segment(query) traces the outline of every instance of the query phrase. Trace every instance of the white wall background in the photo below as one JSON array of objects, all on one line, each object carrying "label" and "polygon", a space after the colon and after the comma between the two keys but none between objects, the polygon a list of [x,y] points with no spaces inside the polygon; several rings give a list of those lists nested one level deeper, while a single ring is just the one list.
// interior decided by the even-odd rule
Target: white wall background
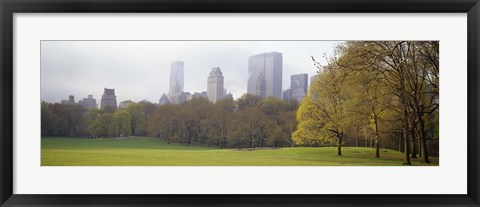
[{"label": "white wall background", "polygon": [[[166,194],[201,193],[312,194],[466,194],[467,186],[467,85],[467,14],[21,14],[14,14],[14,107],[14,194],[83,194]],[[440,99],[440,166],[436,167],[40,167],[40,40],[132,40],[302,40],[439,40],[441,80]],[[424,188],[411,188],[411,183],[422,183]]]}]

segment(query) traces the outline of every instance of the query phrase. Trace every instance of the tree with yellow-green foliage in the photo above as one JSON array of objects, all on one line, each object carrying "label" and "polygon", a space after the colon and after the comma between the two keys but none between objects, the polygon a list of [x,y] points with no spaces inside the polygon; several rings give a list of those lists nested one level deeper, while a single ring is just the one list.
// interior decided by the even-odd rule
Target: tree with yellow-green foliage
[{"label": "tree with yellow-green foliage", "polygon": [[429,163],[426,141],[428,137],[426,122],[438,112],[439,61],[439,46],[438,41],[356,41],[346,43],[341,55],[349,59],[342,66],[353,71],[365,71],[371,74],[379,74],[391,94],[394,97],[390,108],[399,112],[399,116],[401,120],[401,131],[403,138],[405,156],[404,161],[404,165],[411,165],[410,158],[410,153],[415,158],[415,141],[419,139],[422,162]]},{"label": "tree with yellow-green foliage", "polygon": [[297,129],[293,134],[293,141],[298,144],[310,144],[323,146],[326,145],[335,144],[338,148],[338,155],[343,155],[341,150],[344,140],[344,136],[350,125],[352,112],[350,109],[351,99],[347,85],[348,74],[343,71],[333,63],[323,67],[317,79],[311,85],[308,94],[301,103],[297,112],[297,118],[298,124]]},{"label": "tree with yellow-green foliage", "polygon": [[143,106],[141,104],[133,102],[132,102],[126,106],[125,110],[129,113],[130,117],[130,126],[131,130],[130,130],[132,135],[137,135],[137,129],[141,128],[140,127],[145,125],[145,118]]},{"label": "tree with yellow-green foliage", "polygon": [[120,109],[115,112],[112,119],[111,124],[112,131],[114,136],[130,136],[131,132],[131,122],[130,124],[131,119],[130,115],[128,111],[124,109]]},{"label": "tree with yellow-green foliage", "polygon": [[387,116],[386,110],[392,110],[393,103],[395,102],[395,97],[392,96],[391,90],[388,86],[386,81],[382,73],[376,70],[364,69],[360,69],[354,70],[355,66],[362,65],[368,65],[370,60],[349,51],[348,45],[341,45],[337,48],[341,51],[341,56],[335,60],[335,64],[342,70],[349,74],[347,85],[352,103],[351,108],[356,116],[351,119],[361,119],[368,122],[368,126],[373,133],[376,151],[375,156],[376,158],[380,158],[380,146],[382,138],[382,128],[384,121],[384,116]]}]

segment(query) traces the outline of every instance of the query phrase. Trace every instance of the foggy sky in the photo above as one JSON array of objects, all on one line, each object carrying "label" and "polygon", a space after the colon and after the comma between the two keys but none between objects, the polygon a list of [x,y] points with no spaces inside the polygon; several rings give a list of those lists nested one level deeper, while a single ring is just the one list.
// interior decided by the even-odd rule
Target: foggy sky
[{"label": "foggy sky", "polygon": [[307,73],[309,78],[317,73],[310,56],[312,55],[323,64],[326,64],[322,54],[332,55],[335,45],[339,42],[327,41],[41,41],[41,99],[48,102],[59,102],[63,99],[68,99],[68,95],[74,95],[77,102],[89,94],[93,95],[99,105],[104,88],[115,88],[118,103],[125,100],[139,101],[146,100],[157,103],[163,93],[167,94],[169,89],[170,62],[177,60],[184,61],[185,87],[184,91],[192,93],[207,90],[207,78],[210,71],[213,67],[220,67],[224,77],[224,87],[227,91],[232,93],[235,99],[247,92],[248,70],[248,57],[255,54],[275,51],[283,54],[283,78],[282,91],[290,88],[290,74]]}]

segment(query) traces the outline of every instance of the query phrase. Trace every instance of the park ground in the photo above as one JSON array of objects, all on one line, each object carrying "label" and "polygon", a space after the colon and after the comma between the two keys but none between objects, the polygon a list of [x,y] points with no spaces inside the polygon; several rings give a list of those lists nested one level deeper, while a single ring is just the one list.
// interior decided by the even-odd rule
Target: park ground
[{"label": "park ground", "polygon": [[[76,138],[42,137],[41,146],[41,166],[48,166],[401,166],[403,161],[403,153],[389,149],[381,149],[381,158],[374,158],[375,148],[353,147],[342,147],[343,156],[337,156],[337,147],[299,147],[259,149],[222,149],[199,146],[188,146],[180,144],[168,144],[164,141],[156,138],[133,137],[129,138],[112,138],[98,139]],[[421,163],[419,159],[412,159],[412,166],[439,166],[438,157],[431,157],[432,164]]]}]

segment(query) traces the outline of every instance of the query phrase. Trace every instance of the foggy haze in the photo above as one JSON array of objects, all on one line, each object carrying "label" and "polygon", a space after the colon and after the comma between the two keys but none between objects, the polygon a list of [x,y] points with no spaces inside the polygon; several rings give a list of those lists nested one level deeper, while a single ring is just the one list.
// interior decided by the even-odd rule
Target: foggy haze
[{"label": "foggy haze", "polygon": [[290,88],[290,76],[294,74],[307,73],[309,78],[316,74],[316,69],[310,57],[311,55],[323,64],[325,64],[324,54],[332,55],[335,45],[340,42],[326,41],[41,41],[41,99],[48,102],[59,102],[63,99],[68,99],[68,95],[74,95],[77,102],[91,93],[99,104],[104,88],[115,88],[118,103],[125,100],[139,101],[146,100],[157,103],[163,93],[168,94],[169,86],[170,62],[180,60],[184,62],[185,87],[183,91],[193,93],[207,90],[207,78],[212,67],[220,67],[224,77],[224,87],[227,91],[232,93],[235,99],[247,92],[248,70],[248,57],[256,54],[275,51],[283,54],[283,76],[282,91]]}]

